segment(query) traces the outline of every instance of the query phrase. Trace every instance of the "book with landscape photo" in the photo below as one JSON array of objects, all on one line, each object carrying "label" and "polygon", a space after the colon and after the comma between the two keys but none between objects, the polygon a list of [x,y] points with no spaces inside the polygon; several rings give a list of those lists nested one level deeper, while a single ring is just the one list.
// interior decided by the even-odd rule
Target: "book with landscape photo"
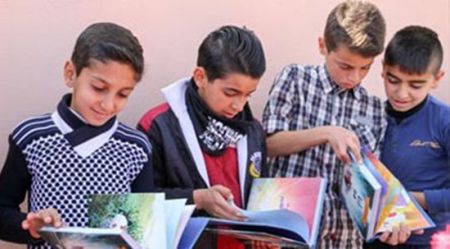
[{"label": "book with landscape photo", "polygon": [[353,157],[353,162],[344,168],[341,187],[341,193],[345,204],[353,221],[367,241],[372,240],[385,231],[391,231],[393,227],[397,227],[402,223],[408,226],[411,230],[415,230],[433,227],[434,223],[417,202],[409,194],[401,184],[399,180],[377,159],[375,155],[366,148],[361,149],[362,162],[356,162]]}]

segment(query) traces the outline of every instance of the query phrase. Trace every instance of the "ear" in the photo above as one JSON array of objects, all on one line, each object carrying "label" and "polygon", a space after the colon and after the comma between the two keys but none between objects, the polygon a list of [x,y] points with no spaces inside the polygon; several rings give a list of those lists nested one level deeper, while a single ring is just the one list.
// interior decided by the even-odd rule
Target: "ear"
[{"label": "ear", "polygon": [[384,78],[386,67],[384,63],[384,60],[382,60],[381,65],[381,70],[382,68],[381,73],[381,77]]},{"label": "ear", "polygon": [[441,81],[442,77],[443,78],[445,74],[445,72],[441,70],[434,76],[435,78],[435,80],[432,86],[432,89],[436,89],[439,85]]},{"label": "ear", "polygon": [[194,81],[199,89],[203,88],[208,82],[207,73],[206,75],[206,70],[202,67],[196,67],[193,72],[193,77]]},{"label": "ear", "polygon": [[76,72],[75,67],[72,62],[71,60],[70,60],[66,62],[64,66],[64,77],[66,85],[71,88],[72,87],[73,87],[76,77]]},{"label": "ear", "polygon": [[319,37],[318,40],[318,42],[320,54],[325,55],[327,55],[328,52],[326,46],[325,42],[323,37]]}]

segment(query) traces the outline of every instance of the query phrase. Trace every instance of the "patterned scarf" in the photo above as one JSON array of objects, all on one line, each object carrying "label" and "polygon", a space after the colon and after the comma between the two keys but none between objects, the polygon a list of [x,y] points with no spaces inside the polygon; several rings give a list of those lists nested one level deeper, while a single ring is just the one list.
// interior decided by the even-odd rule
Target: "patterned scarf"
[{"label": "patterned scarf", "polygon": [[212,112],[204,101],[199,95],[194,81],[192,79],[188,84],[186,95],[186,104],[189,115],[193,123],[197,138],[203,151],[213,156],[218,156],[222,155],[226,148],[231,145],[235,145],[247,132],[249,127],[253,121],[253,116],[247,102],[244,107],[243,111],[237,114],[234,118],[230,119],[223,118],[216,115]]}]

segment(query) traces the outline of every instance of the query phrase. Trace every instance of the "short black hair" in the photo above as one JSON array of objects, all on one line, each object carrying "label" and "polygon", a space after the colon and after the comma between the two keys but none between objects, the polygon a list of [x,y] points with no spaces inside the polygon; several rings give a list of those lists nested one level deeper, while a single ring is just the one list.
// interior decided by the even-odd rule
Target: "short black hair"
[{"label": "short black hair", "polygon": [[428,72],[435,74],[438,73],[442,65],[443,57],[443,49],[437,33],[427,27],[411,25],[404,28],[396,32],[394,36],[389,43],[386,49],[383,64],[391,66],[398,66],[401,71],[410,74],[422,74]]},{"label": "short black hair", "polygon": [[197,66],[205,68],[206,73],[209,81],[226,77],[229,73],[239,73],[250,76],[255,79],[259,79],[265,71],[266,67],[265,57],[262,45],[260,41],[253,32],[245,28],[241,28],[229,25],[220,28],[210,33],[202,42],[198,50]]},{"label": "short black hair", "polygon": [[77,75],[79,75],[84,67],[88,67],[92,59],[98,60],[104,63],[108,61],[114,61],[127,64],[131,66],[135,72],[135,78],[136,82],[140,81],[143,73],[144,67],[143,49],[138,40],[132,33],[131,31],[123,27],[113,23],[105,23],[95,23],[89,26],[79,35],[74,48],[71,59],[75,67]]}]

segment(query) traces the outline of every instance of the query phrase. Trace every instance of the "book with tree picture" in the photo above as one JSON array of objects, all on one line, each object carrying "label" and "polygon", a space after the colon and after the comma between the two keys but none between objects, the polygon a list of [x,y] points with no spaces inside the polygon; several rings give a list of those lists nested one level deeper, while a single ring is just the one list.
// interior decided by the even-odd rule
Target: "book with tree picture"
[{"label": "book with tree picture", "polygon": [[194,208],[192,205],[185,206],[186,199],[165,200],[165,195],[162,193],[134,193],[130,194],[94,195],[90,197],[88,212],[89,227],[65,227],[61,228],[45,227],[39,232],[50,244],[56,248],[141,248],[145,249],[152,248],[176,248],[178,242],[181,236],[181,233],[188,220],[185,216],[189,217],[192,213]]}]

